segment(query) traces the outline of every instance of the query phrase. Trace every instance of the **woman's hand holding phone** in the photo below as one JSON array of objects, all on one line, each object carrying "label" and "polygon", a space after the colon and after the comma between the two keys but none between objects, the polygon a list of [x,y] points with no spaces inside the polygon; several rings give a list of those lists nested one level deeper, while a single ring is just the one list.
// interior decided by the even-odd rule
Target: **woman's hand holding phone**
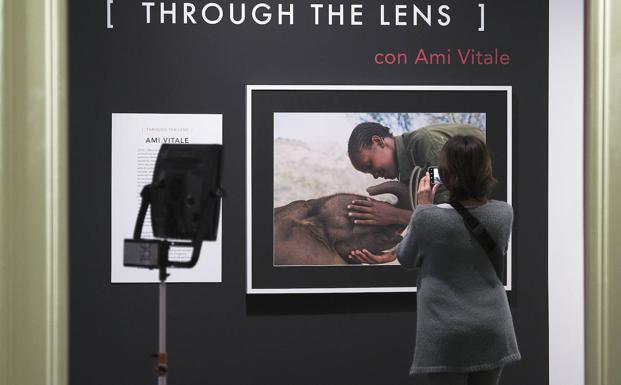
[{"label": "woman's hand holding phone", "polygon": [[429,172],[426,172],[425,176],[421,179],[418,186],[417,199],[417,204],[433,204],[435,195],[439,187],[439,184],[435,184],[431,188],[430,177]]}]

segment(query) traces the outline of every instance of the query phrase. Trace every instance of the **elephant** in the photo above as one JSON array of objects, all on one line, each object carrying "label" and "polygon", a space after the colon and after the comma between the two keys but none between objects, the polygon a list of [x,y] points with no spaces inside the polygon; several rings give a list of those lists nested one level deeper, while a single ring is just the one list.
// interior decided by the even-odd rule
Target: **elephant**
[{"label": "elephant", "polygon": [[[351,263],[347,257],[351,250],[364,248],[374,253],[379,253],[395,246],[402,238],[400,234],[406,226],[396,225],[379,226],[357,225],[348,216],[347,206],[352,200],[369,198],[361,195],[345,193],[338,194],[307,200],[298,200],[274,209],[274,265],[343,265]],[[398,200],[396,207],[409,208],[410,196],[406,186],[396,181],[389,181],[367,189],[370,195],[389,193],[394,194]]]}]

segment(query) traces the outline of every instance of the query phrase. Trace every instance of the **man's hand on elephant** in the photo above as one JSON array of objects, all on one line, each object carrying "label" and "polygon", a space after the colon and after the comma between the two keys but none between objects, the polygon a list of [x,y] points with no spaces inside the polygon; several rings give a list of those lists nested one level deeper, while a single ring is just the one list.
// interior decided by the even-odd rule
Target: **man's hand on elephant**
[{"label": "man's hand on elephant", "polygon": [[349,217],[354,219],[354,224],[367,225],[387,225],[400,224],[407,225],[411,217],[412,211],[398,208],[388,203],[369,199],[366,200],[353,200],[352,203],[347,206]]},{"label": "man's hand on elephant", "polygon": [[360,263],[371,264],[380,264],[392,262],[396,259],[396,255],[392,252],[386,252],[382,254],[378,255],[372,253],[365,249],[360,250],[352,250],[348,256],[350,260]]}]

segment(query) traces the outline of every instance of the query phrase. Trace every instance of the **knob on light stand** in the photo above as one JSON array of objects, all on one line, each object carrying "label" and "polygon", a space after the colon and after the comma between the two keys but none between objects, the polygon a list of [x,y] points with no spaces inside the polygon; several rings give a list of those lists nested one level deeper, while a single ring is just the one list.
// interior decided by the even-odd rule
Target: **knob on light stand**
[{"label": "knob on light stand", "polygon": [[[155,355],[157,362],[155,369],[159,385],[166,385],[168,370],[168,362],[166,350],[166,281],[169,267],[182,268],[193,268],[199,259],[202,241],[216,241],[220,210],[220,204],[223,193],[220,183],[221,177],[221,161],[222,145],[177,145],[163,144],[160,149],[153,174],[152,183],[145,186],[141,192],[141,203],[132,238],[124,240],[124,266],[153,269],[159,268],[159,352]],[[192,247],[192,257],[187,261],[169,260],[169,251],[171,247]],[[141,234],[147,211],[151,205],[151,219],[154,237],[159,239],[142,239]]]}]

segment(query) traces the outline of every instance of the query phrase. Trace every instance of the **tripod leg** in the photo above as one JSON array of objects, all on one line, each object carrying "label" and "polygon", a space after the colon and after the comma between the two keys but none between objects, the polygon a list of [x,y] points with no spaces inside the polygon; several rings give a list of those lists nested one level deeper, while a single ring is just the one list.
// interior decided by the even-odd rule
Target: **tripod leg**
[{"label": "tripod leg", "polygon": [[167,365],[166,340],[166,283],[162,280],[159,285],[159,352],[158,354],[156,371],[158,375],[158,385],[166,385],[167,381],[168,366]]}]

